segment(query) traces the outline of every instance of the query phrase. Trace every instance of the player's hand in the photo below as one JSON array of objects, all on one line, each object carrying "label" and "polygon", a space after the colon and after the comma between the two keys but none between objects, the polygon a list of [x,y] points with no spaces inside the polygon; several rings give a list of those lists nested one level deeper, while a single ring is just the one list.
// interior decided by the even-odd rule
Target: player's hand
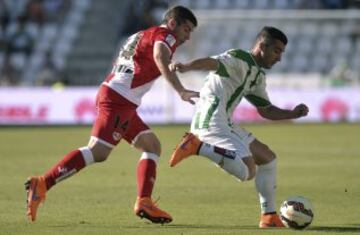
[{"label": "player's hand", "polygon": [[193,98],[198,98],[199,96],[199,92],[197,92],[189,90],[185,90],[180,93],[181,99],[188,102],[192,104],[195,104],[195,100],[194,102]]},{"label": "player's hand", "polygon": [[169,68],[171,72],[178,72],[182,73],[186,72],[186,66],[183,64],[178,62],[174,62],[169,64]]},{"label": "player's hand", "polygon": [[294,114],[295,112],[296,117],[300,117],[305,116],[308,114],[309,110],[309,108],[304,104],[300,104],[296,106],[293,110]]},{"label": "player's hand", "polygon": [[172,72],[176,72],[176,65],[179,63],[177,62],[173,62],[169,64],[169,70]]}]

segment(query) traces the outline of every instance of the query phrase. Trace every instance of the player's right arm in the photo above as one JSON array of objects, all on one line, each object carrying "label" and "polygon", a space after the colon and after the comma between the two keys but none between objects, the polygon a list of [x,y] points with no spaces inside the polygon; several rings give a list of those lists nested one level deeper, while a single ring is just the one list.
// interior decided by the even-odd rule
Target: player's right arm
[{"label": "player's right arm", "polygon": [[184,88],[176,74],[172,71],[170,71],[169,66],[171,62],[171,54],[169,49],[164,44],[164,43],[157,41],[159,42],[155,42],[153,56],[156,64],[161,73],[165,78],[178,93],[183,100],[192,104],[196,103],[191,99],[199,97],[199,93],[194,91],[188,90]]},{"label": "player's right arm", "polygon": [[185,72],[197,70],[208,71],[215,71],[218,69],[219,65],[219,63],[217,59],[206,57],[207,58],[203,58],[197,59],[185,64],[176,62],[177,63],[171,63],[169,67],[171,71],[177,71],[181,73],[185,73]]}]

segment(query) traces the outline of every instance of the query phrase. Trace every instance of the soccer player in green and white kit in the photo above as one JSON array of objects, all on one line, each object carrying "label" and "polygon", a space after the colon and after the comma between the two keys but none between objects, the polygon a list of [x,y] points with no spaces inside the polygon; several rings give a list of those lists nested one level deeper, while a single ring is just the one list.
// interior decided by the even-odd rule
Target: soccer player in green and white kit
[{"label": "soccer player in green and white kit", "polygon": [[229,50],[217,56],[198,59],[186,64],[174,63],[169,66],[171,70],[183,73],[192,70],[206,70],[210,71],[206,81],[200,92],[200,99],[197,104],[197,108],[191,124],[191,133],[187,133],[175,149],[170,161],[170,166],[174,166],[187,157],[194,155],[204,156],[241,181],[252,180],[255,176],[255,185],[259,194],[261,209],[260,228],[277,227],[284,227],[276,212],[275,202],[276,184],[276,168],[277,162],[275,153],[266,145],[258,140],[250,133],[232,123],[232,115],[235,108],[240,102],[243,97],[254,105],[261,116],[271,120],[293,119],[306,116],[309,108],[303,104],[299,104],[291,110],[278,108],[270,102],[266,89],[265,74],[262,68],[269,69],[280,60],[287,43],[287,36],[277,28],[265,26],[259,33],[250,52],[237,49]]}]

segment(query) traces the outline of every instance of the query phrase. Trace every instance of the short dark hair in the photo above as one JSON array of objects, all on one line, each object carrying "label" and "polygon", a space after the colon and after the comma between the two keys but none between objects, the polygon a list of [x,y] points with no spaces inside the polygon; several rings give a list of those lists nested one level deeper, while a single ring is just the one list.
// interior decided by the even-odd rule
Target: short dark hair
[{"label": "short dark hair", "polygon": [[166,23],[172,18],[174,18],[177,23],[180,24],[185,22],[185,20],[188,20],[193,23],[196,28],[197,24],[197,20],[195,16],[191,10],[185,7],[181,6],[175,6],[171,8],[165,13],[165,14],[163,18],[162,23]]},{"label": "short dark hair", "polygon": [[262,28],[262,29],[259,33],[256,38],[256,41],[261,40],[259,39],[263,38],[265,39],[265,43],[272,44],[273,44],[276,39],[281,41],[285,45],[287,44],[288,40],[285,34],[280,30],[274,27],[268,26],[266,26]]}]

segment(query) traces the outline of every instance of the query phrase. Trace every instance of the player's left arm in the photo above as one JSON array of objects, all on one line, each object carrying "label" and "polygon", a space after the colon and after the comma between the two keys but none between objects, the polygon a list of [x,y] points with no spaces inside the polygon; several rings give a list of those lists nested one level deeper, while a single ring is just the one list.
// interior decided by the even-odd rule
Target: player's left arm
[{"label": "player's left arm", "polygon": [[257,109],[260,115],[264,118],[272,120],[273,120],[296,119],[307,115],[309,111],[309,108],[304,104],[300,104],[295,107],[292,109],[282,109],[274,105],[271,104],[264,107],[257,107]]},{"label": "player's left arm", "polygon": [[189,102],[192,104],[196,103],[191,99],[194,98],[199,97],[199,93],[197,92],[185,89],[181,83],[175,72],[170,71],[169,66],[171,62],[171,52],[169,48],[162,42],[158,41],[156,41],[154,45],[153,56],[155,62],[158,68],[161,73],[165,78],[178,93],[182,99],[183,100]]},{"label": "player's left arm", "polygon": [[273,120],[296,119],[307,115],[309,111],[308,107],[304,104],[299,104],[292,109],[283,109],[276,106],[271,103],[268,96],[266,89],[266,82],[265,75],[262,75],[255,88],[252,93],[247,95],[246,99],[256,107],[259,114],[264,118]]}]

